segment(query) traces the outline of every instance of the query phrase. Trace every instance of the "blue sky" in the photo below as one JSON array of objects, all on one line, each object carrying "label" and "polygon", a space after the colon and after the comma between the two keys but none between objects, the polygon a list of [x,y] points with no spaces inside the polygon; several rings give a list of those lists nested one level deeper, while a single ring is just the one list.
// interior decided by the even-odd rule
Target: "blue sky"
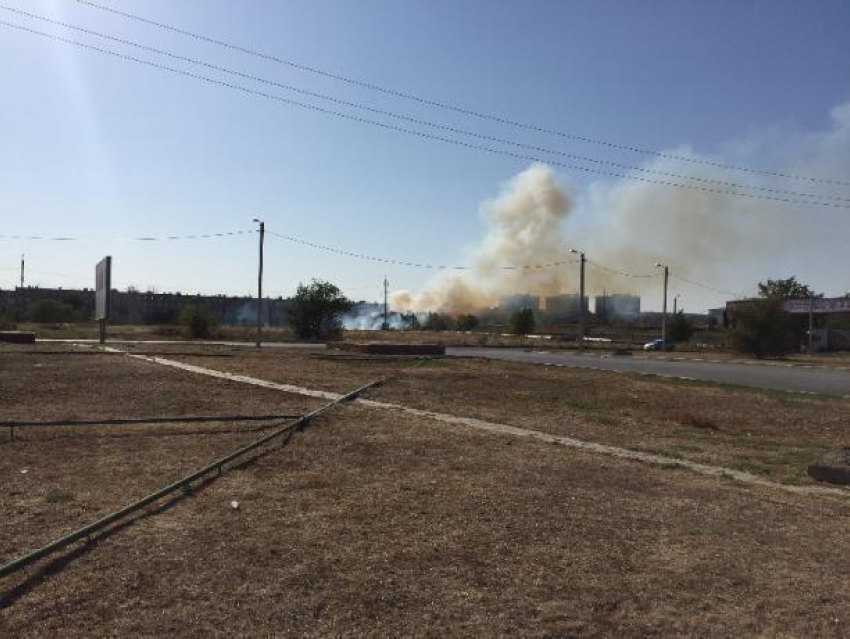
[{"label": "blue sky", "polygon": [[[27,255],[29,282],[70,287],[92,285],[94,264],[104,253],[114,255],[116,285],[163,290],[246,293],[255,287],[256,237],[138,244],[106,239],[251,229],[253,216],[264,218],[269,229],[362,253],[446,264],[465,263],[484,233],[478,207],[531,162],[454,147],[331,117],[131,64],[0,26],[0,205],[3,234],[76,236],[89,239],[72,243],[0,240],[0,288],[14,286],[21,252]],[[846,2],[608,2],[381,1],[261,2],[102,0],[105,4],[313,66],[437,100],[577,134],[652,149],[672,149],[770,168],[790,164],[785,143],[831,129],[830,110],[850,100],[850,5]],[[4,4],[281,82],[429,120],[569,152],[633,164],[650,161],[646,157],[513,129],[387,96],[202,43],[65,0],[1,0]],[[267,243],[267,291],[288,295],[298,282],[317,276],[338,283],[353,297],[376,297],[385,271],[394,286],[417,291],[433,273],[411,267],[388,267],[319,252],[269,237]],[[751,273],[781,277],[797,271],[829,292],[844,292],[825,260],[823,266],[764,258]],[[617,188],[618,180],[555,167],[559,180],[576,195],[578,228],[583,216],[604,215],[587,203],[593,189]],[[0,10],[0,19],[195,71],[192,67]],[[849,180],[848,164],[817,165],[818,175]],[[832,222],[847,236],[846,208]],[[717,286],[748,286],[719,273]],[[257,87],[288,98],[303,99],[281,90]],[[698,306],[719,302],[702,294]]]}]

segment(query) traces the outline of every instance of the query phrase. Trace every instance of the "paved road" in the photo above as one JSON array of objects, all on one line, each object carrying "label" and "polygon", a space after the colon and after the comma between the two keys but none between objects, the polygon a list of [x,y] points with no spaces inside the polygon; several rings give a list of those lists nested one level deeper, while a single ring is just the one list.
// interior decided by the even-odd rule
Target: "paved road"
[{"label": "paved road", "polygon": [[748,364],[731,362],[679,361],[664,360],[640,357],[582,354],[571,352],[550,352],[539,350],[482,348],[472,347],[449,347],[446,355],[461,357],[480,357],[515,362],[557,365],[701,380],[783,391],[802,392],[836,395],[850,398],[850,371],[765,364]]}]

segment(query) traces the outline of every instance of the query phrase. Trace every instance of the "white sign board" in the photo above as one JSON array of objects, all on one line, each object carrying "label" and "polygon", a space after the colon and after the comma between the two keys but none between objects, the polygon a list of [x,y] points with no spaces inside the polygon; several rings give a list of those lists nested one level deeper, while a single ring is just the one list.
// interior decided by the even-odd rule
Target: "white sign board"
[{"label": "white sign board", "polygon": [[[850,312],[850,298],[814,298],[812,312],[815,313],[825,313]],[[809,313],[812,301],[808,299],[798,299],[796,300],[788,300],[784,302],[783,306],[785,310],[791,313]]]},{"label": "white sign board", "polygon": [[96,320],[101,321],[108,320],[110,315],[111,305],[110,301],[111,281],[111,256],[107,256],[96,265],[96,309]]}]

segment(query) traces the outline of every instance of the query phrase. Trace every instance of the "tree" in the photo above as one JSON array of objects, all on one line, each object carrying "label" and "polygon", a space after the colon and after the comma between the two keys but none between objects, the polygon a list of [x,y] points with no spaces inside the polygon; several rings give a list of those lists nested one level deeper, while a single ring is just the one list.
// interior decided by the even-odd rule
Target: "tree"
[{"label": "tree", "polygon": [[730,312],[727,334],[728,343],[733,350],[753,355],[757,357],[781,355],[796,350],[800,345],[806,329],[800,320],[782,308],[782,300],[777,297],[743,303]]},{"label": "tree", "polygon": [[508,326],[511,333],[517,335],[526,335],[534,331],[535,325],[534,313],[529,307],[515,312],[510,318]]},{"label": "tree", "polygon": [[341,316],[352,308],[352,302],[345,297],[338,287],[326,281],[313,279],[310,285],[299,284],[294,298],[287,312],[287,319],[291,328],[297,337],[301,339],[328,339],[338,336],[342,329]]},{"label": "tree", "polygon": [[190,338],[205,339],[211,338],[218,324],[217,318],[213,312],[205,306],[201,305],[187,305],[182,308],[178,317],[179,324],[184,327],[185,334]]},{"label": "tree", "polygon": [[61,323],[72,322],[76,320],[74,310],[71,306],[53,299],[44,299],[35,303],[30,309],[30,316],[32,320],[37,323]]},{"label": "tree", "polygon": [[466,314],[458,316],[456,325],[458,331],[472,331],[478,326],[479,322],[478,318],[474,315],[470,314]]},{"label": "tree", "polygon": [[429,313],[427,318],[422,328],[427,331],[447,331],[454,325],[451,317],[445,314],[437,313]]},{"label": "tree", "polygon": [[669,325],[669,338],[677,342],[684,342],[689,341],[695,330],[691,321],[685,316],[684,311],[678,311],[672,318]]},{"label": "tree", "polygon": [[809,286],[797,281],[796,276],[791,276],[790,278],[773,280],[769,279],[765,282],[759,282],[758,287],[759,297],[767,299],[791,300],[794,299],[807,299],[813,297],[822,297],[822,294],[816,294]]}]

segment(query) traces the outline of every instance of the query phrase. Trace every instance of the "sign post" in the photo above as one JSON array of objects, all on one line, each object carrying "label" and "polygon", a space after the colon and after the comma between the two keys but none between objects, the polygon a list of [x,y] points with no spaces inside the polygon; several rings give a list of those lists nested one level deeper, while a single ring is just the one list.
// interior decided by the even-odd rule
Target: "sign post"
[{"label": "sign post", "polygon": [[96,264],[96,285],[95,310],[96,318],[99,324],[99,341],[101,344],[105,343],[107,321],[110,317],[111,305],[111,256],[107,256]]}]

